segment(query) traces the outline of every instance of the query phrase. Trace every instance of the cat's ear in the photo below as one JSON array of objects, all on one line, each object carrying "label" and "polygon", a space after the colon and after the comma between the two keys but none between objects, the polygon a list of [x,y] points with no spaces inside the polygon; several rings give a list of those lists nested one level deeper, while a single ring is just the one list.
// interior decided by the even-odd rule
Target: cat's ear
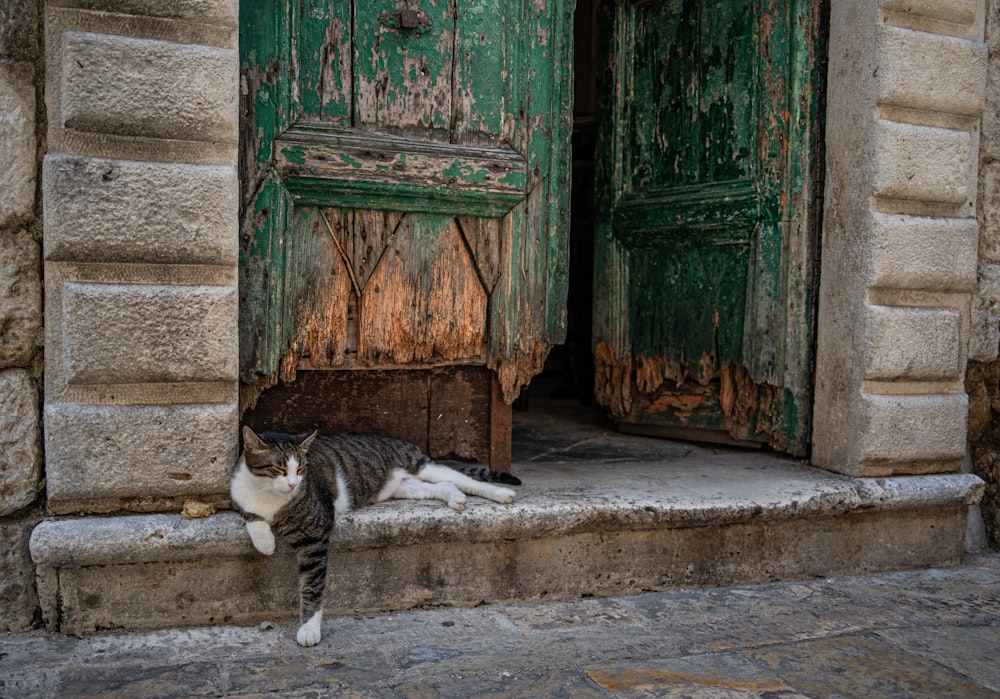
[{"label": "cat's ear", "polygon": [[318,429],[310,433],[302,439],[299,443],[299,449],[304,452],[307,451],[313,440],[317,437],[318,433]]},{"label": "cat's ear", "polygon": [[254,452],[266,451],[267,447],[263,442],[253,431],[249,426],[244,426],[242,432],[245,451]]}]

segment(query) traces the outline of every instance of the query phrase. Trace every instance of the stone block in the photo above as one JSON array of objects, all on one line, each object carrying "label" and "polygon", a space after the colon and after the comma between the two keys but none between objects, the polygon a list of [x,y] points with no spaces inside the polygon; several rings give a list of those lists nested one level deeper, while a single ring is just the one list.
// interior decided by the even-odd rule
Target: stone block
[{"label": "stone block", "polygon": [[237,260],[238,230],[238,184],[234,168],[167,163],[141,162],[49,154],[45,159],[43,171],[43,189],[45,204],[45,255],[48,260],[236,265]]},{"label": "stone block", "polygon": [[878,99],[880,103],[916,109],[978,117],[984,108],[987,64],[987,51],[984,43],[884,25],[880,29],[880,60],[878,68]]},{"label": "stone block", "polygon": [[986,94],[984,111],[982,115],[981,128],[981,150],[980,154],[983,164],[1000,159],[1000,35],[993,40],[997,42],[997,47],[991,46],[991,54],[988,65],[985,90]]},{"label": "stone block", "polygon": [[0,632],[13,631],[24,631],[31,627],[38,601],[35,589],[35,569],[29,553],[29,537],[38,520],[29,520],[0,523],[0,568],[4,573],[0,578]]},{"label": "stone block", "polygon": [[980,266],[978,290],[973,300],[970,332],[969,361],[990,362],[997,360],[1000,355],[1000,264],[984,264]]},{"label": "stone block", "polygon": [[973,157],[979,157],[973,147],[973,139],[967,131],[882,120],[878,120],[874,131],[875,155],[875,195],[897,199],[936,202],[958,205],[964,204],[970,200],[970,175]]},{"label": "stone block", "polygon": [[901,12],[963,25],[971,25],[976,21],[978,0],[883,0],[882,7],[886,10]]},{"label": "stone block", "polygon": [[961,317],[957,310],[948,308],[919,308],[869,305],[866,309],[867,342],[866,347],[866,378],[873,380],[958,380],[961,376]]},{"label": "stone block", "polygon": [[4,183],[0,190],[0,226],[13,218],[29,216],[34,212],[37,168],[34,69],[32,64],[27,62],[9,63],[0,61],[0,182]]},{"label": "stone block", "polygon": [[14,239],[0,234],[0,368],[22,366],[29,364],[37,348],[39,332],[42,325],[42,300],[39,245],[31,240]]},{"label": "stone block", "polygon": [[141,137],[231,143],[237,139],[238,95],[238,58],[236,50],[110,35],[74,30],[65,32],[62,43],[59,122],[65,127],[79,131]]},{"label": "stone block", "polygon": [[[0,6],[0,57],[24,61],[33,61],[38,55],[38,9],[36,0],[5,0]],[[0,89],[0,95],[4,90]]]},{"label": "stone block", "polygon": [[8,515],[31,504],[38,497],[43,461],[41,446],[40,410],[38,390],[28,371],[21,369],[10,369],[0,372],[0,516]]},{"label": "stone block", "polygon": [[73,384],[208,381],[235,381],[238,374],[237,289],[229,286],[175,286],[148,284],[99,284],[70,282],[63,285],[61,322],[63,362],[67,382]]},{"label": "stone block", "polygon": [[187,20],[228,25],[237,24],[238,0],[77,0],[74,5],[94,10],[163,18]]},{"label": "stone block", "polygon": [[56,403],[45,405],[45,426],[47,492],[50,507],[58,510],[62,503],[92,500],[115,501],[127,508],[132,500],[178,497],[203,497],[228,493],[229,474],[237,455],[237,408],[235,404],[95,406]]},{"label": "stone block", "polygon": [[860,475],[885,475],[932,471],[951,471],[956,470],[965,454],[968,412],[967,394],[957,393],[923,395],[882,395],[862,394],[860,405],[861,421],[859,433]]},{"label": "stone block", "polygon": [[979,241],[979,228],[975,220],[920,217],[872,212],[870,232],[871,250],[869,286],[906,289],[915,288],[938,291],[971,291],[975,288],[977,249]]},{"label": "stone block", "polygon": [[987,262],[1000,263],[1000,161],[989,161],[981,164],[979,176],[980,183],[979,190],[979,214],[981,225],[979,243],[979,260]]}]

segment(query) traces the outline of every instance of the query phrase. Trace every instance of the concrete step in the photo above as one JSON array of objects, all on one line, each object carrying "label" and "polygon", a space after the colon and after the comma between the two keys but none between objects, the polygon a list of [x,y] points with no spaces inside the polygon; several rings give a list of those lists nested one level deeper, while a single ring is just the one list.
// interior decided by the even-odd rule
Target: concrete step
[{"label": "concrete step", "polygon": [[[670,588],[724,585],[958,564],[962,559],[968,508],[982,496],[983,484],[976,476],[962,474],[858,480],[820,471],[797,461],[761,452],[714,449],[589,432],[584,437],[538,444],[514,466],[523,481],[516,504],[505,506],[474,498],[461,516],[436,501],[382,503],[339,518],[332,541],[326,605],[329,614],[344,615],[436,605],[472,606],[482,603],[628,594]],[[139,629],[210,623],[251,623],[295,616],[297,588],[294,557],[285,547],[269,558],[256,554],[236,513],[224,512],[189,521],[176,514],[54,519],[36,526],[29,545],[38,571],[40,596],[48,627],[75,634],[110,628]]]}]

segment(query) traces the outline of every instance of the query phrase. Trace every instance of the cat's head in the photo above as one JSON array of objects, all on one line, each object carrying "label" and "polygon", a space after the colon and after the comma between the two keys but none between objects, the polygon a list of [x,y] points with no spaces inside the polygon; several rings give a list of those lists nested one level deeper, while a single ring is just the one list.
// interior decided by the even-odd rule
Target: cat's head
[{"label": "cat's head", "polygon": [[255,476],[269,480],[271,489],[280,494],[290,494],[299,486],[306,473],[308,448],[317,435],[317,431],[296,436],[276,433],[265,433],[260,437],[246,425],[243,429],[243,440],[244,444],[243,457],[249,472]]}]

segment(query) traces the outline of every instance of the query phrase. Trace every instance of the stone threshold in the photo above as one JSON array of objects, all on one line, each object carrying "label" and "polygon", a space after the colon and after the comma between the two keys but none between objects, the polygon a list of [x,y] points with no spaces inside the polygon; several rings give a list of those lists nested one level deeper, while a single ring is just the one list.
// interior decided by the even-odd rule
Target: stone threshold
[{"label": "stone threshold", "polygon": [[[456,514],[437,501],[395,501],[362,508],[337,519],[330,551],[402,546],[454,541],[481,542],[496,539],[527,539],[593,532],[640,531],[833,516],[855,513],[978,504],[986,485],[976,475],[960,474],[881,478],[851,478],[825,472],[776,457],[751,454],[676,467],[656,463],[544,465],[522,465],[515,470],[525,481],[514,505],[504,506],[471,497],[467,512]],[[51,568],[185,560],[195,552],[201,557],[255,554],[238,513],[223,511],[202,519],[186,520],[176,513],[53,519],[38,524],[31,537],[31,554],[36,565]]]},{"label": "stone threshold", "polygon": [[[515,504],[504,506],[474,497],[463,515],[436,501],[394,501],[364,508],[337,519],[332,545],[327,611],[344,614],[419,606],[615,594],[682,586],[706,586],[929,565],[954,565],[962,559],[967,507],[980,501],[985,485],[975,475],[959,474],[882,478],[852,478],[829,473],[769,453],[693,449],[668,461],[521,463],[514,470],[524,481]],[[37,525],[29,545],[38,570],[40,599],[50,627],[76,633],[102,628],[142,628],[225,621],[250,621],[295,613],[295,561],[284,545],[269,560],[254,551],[238,514],[226,511],[189,521],[174,513],[51,519]],[[113,599],[112,592],[146,584],[146,602]]]}]

